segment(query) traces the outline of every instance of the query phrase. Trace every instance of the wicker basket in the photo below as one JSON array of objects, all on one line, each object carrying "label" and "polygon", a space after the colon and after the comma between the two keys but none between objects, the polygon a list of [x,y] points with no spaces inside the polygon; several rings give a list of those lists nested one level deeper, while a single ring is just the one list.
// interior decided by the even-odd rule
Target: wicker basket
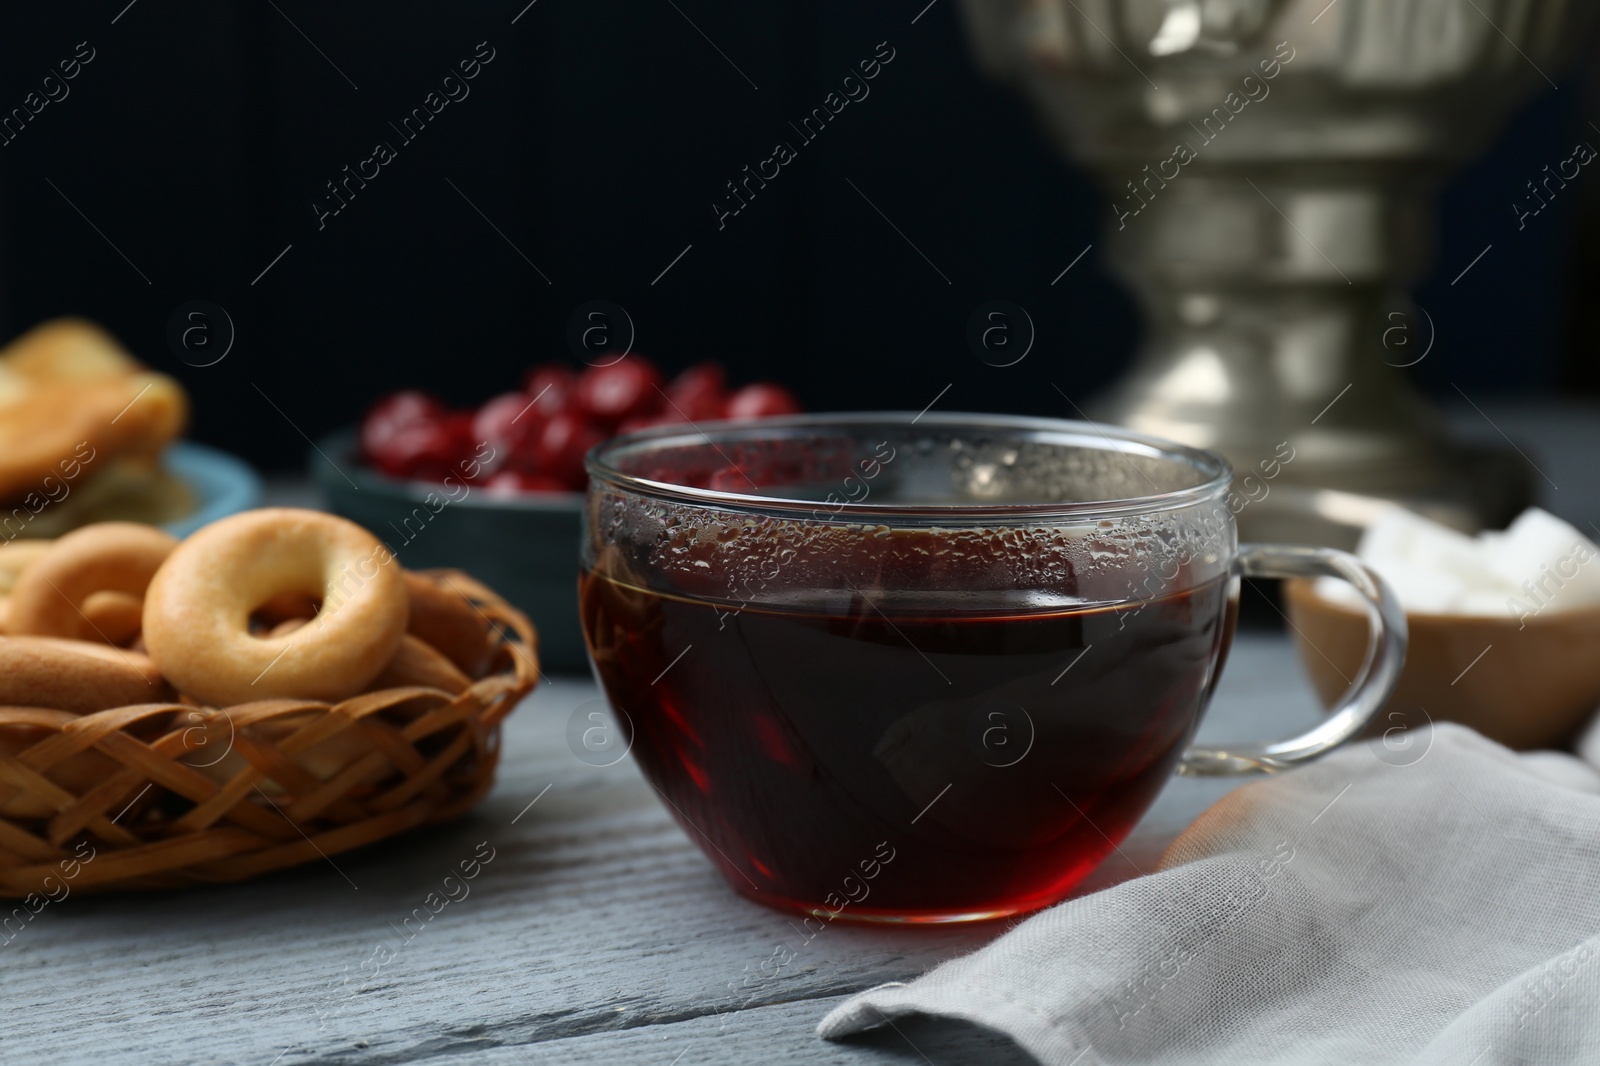
[{"label": "wicker basket", "polygon": [[[313,861],[468,811],[490,790],[499,755],[499,723],[537,683],[536,636],[529,619],[487,588],[458,571],[429,571],[430,578],[456,586],[491,621],[492,671],[458,694],[420,687],[381,689],[335,703],[280,699],[247,703],[216,711],[172,702],[119,707],[83,716],[37,708],[0,707],[0,726],[30,727],[0,731],[33,741],[0,762],[0,833],[0,899],[55,893],[165,888],[242,880],[264,872]],[[45,777],[53,770],[82,786],[74,790]]]}]

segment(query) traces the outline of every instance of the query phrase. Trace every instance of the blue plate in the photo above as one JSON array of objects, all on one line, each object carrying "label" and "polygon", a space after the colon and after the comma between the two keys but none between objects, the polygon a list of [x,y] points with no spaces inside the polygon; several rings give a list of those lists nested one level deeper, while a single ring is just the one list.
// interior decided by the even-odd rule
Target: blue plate
[{"label": "blue plate", "polygon": [[262,495],[262,481],[251,467],[233,455],[201,444],[179,440],[164,452],[164,463],[169,472],[190,486],[196,498],[196,510],[183,518],[164,524],[163,529],[180,538],[215,520],[259,505]]}]

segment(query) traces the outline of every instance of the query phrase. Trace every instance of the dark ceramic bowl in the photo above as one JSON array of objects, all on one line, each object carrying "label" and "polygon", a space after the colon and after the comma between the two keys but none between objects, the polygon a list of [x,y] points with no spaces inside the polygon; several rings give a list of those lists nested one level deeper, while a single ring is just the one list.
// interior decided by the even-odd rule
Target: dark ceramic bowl
[{"label": "dark ceramic bowl", "polygon": [[512,499],[491,497],[476,488],[449,503],[439,485],[391,478],[367,467],[359,457],[354,430],[346,430],[323,439],[310,457],[311,472],[331,511],[364,526],[387,543],[407,568],[451,567],[467,571],[526,613],[538,628],[540,668],[557,672],[588,672],[588,662],[577,612],[577,579],[582,493],[535,495]]}]

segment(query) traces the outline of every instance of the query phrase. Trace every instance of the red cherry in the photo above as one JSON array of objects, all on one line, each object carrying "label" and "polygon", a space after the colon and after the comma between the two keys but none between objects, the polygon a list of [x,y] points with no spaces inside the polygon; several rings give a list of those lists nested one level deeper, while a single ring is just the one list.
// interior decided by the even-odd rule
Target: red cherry
[{"label": "red cherry", "polygon": [[577,375],[567,367],[557,364],[542,364],[531,369],[524,378],[523,391],[536,402],[536,410],[551,416],[569,406]]},{"label": "red cherry", "polygon": [[581,490],[587,481],[583,462],[585,454],[604,439],[604,434],[596,427],[573,413],[562,412],[545,421],[533,444],[534,468],[574,490]]},{"label": "red cherry", "polygon": [[367,415],[368,420],[379,419],[396,424],[442,417],[447,410],[442,403],[433,397],[418,390],[402,390],[384,396],[371,407]]},{"label": "red cherry", "polygon": [[483,488],[488,495],[495,497],[511,497],[529,493],[566,493],[571,490],[566,485],[547,475],[514,469],[504,469],[490,476],[484,483]]},{"label": "red cherry", "polygon": [[445,428],[454,437],[456,450],[454,468],[457,473],[463,473],[467,460],[474,458],[478,442],[474,435],[473,426],[475,415],[474,411],[458,411],[448,414],[444,421]]},{"label": "red cherry", "polygon": [[715,420],[723,417],[727,397],[725,372],[718,363],[706,362],[691,366],[675,377],[666,389],[668,400],[666,410],[680,415],[682,420],[694,421]]},{"label": "red cherry", "polygon": [[464,438],[448,420],[438,421],[419,421],[397,427],[370,455],[371,460],[384,472],[394,477],[439,480],[452,473],[465,448]]},{"label": "red cherry", "polygon": [[447,411],[437,400],[420,391],[407,390],[390,394],[382,398],[370,408],[361,425],[360,434],[362,449],[369,460],[376,462],[386,440],[400,428],[414,423],[441,420]]},{"label": "red cherry", "polygon": [[573,392],[574,407],[589,416],[592,421],[606,428],[613,427],[628,419],[655,413],[663,403],[661,388],[663,380],[658,370],[642,357],[632,356],[611,365],[587,368],[579,377]]},{"label": "red cherry", "polygon": [[476,443],[490,445],[495,457],[488,462],[495,468],[502,466],[511,455],[524,448],[526,442],[535,435],[545,416],[527,394],[520,392],[508,392],[492,398],[479,408],[472,421],[471,434]]},{"label": "red cherry", "polygon": [[725,416],[730,419],[752,419],[800,413],[802,408],[791,392],[782,386],[771,383],[755,383],[739,389],[728,398]]},{"label": "red cherry", "polygon": [[504,457],[501,465],[525,472],[538,472],[542,470],[543,457],[540,447],[540,439],[544,428],[548,423],[549,419],[542,419],[534,425],[529,433],[521,437]]}]

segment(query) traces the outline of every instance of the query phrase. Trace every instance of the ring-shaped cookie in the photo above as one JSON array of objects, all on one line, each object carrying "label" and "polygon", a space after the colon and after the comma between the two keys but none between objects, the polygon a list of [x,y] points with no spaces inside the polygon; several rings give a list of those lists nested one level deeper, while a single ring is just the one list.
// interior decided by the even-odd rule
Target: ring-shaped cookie
[{"label": "ring-shaped cookie", "polygon": [[[142,638],[157,667],[180,691],[202,702],[221,705],[281,697],[338,701],[362,691],[393,657],[408,623],[408,595],[397,561],[378,539],[352,522],[319,512],[278,507],[245,512],[207,525],[182,542],[155,574],[145,595]],[[251,615],[274,597],[299,593],[321,603],[312,622],[277,636],[251,635]]]},{"label": "ring-shaped cookie", "polygon": [[95,627],[84,605],[95,592],[114,592],[142,598],[153,575],[178,543],[172,536],[152,526],[129,522],[104,522],[82,527],[55,540],[48,550],[19,573],[11,590],[6,626],[9,633],[117,643],[121,642]]}]

